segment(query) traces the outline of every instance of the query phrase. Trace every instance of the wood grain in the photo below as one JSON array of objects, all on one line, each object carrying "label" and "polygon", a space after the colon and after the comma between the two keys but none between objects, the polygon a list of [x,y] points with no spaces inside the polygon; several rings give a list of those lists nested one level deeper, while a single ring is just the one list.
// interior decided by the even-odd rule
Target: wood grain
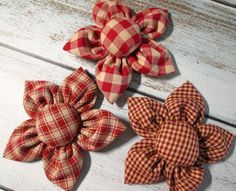
[{"label": "wood grain", "polygon": [[214,1],[224,5],[227,6],[234,8],[236,8],[236,1],[234,0],[212,0]]},{"label": "wood grain", "polygon": [[[4,48],[0,48],[0,89],[1,93],[0,100],[0,114],[1,118],[0,123],[0,156],[3,154],[4,149],[9,137],[16,126],[28,118],[23,108],[22,101],[25,80],[47,80],[59,84],[71,71],[35,58]],[[128,191],[135,191],[137,190],[148,191],[169,190],[166,182],[158,184],[146,185],[135,185],[131,186],[123,184],[124,162],[127,153],[130,147],[141,138],[135,135],[135,133],[128,128],[126,132],[108,148],[100,152],[96,152],[84,153],[85,157],[84,167],[82,175],[78,180],[77,190],[85,190],[89,191],[93,190]],[[4,159],[0,157],[0,166],[1,171],[0,180],[0,184],[13,190],[22,191],[61,190],[47,180],[43,170],[42,161],[27,163],[16,162]],[[200,190],[209,190],[220,191],[225,190],[230,191],[234,191],[236,187],[236,167],[235,163],[236,159],[236,153],[232,150],[230,156],[224,161],[217,164],[206,166],[206,174]],[[136,96],[142,96],[127,91],[123,99],[119,100],[119,104],[124,106],[122,108],[115,105],[111,106],[107,101],[100,98],[98,105],[102,104],[101,108],[110,110],[119,117],[127,124],[127,111],[126,98],[131,95]],[[236,135],[236,129],[208,119],[208,122],[216,124],[228,130]]]},{"label": "wood grain", "polygon": [[[123,0],[129,5],[137,11],[153,6],[158,7],[163,7],[169,9],[172,17],[172,23],[165,37],[160,40],[172,53],[177,65],[179,72],[175,75],[164,78],[158,79],[142,76],[134,74],[130,87],[142,93],[148,93],[160,98],[165,98],[175,88],[182,84],[184,81],[189,80],[195,84],[206,99],[209,106],[208,113],[215,117],[231,123],[236,124],[236,83],[231,83],[236,81],[236,69],[235,64],[236,56],[235,52],[236,48],[236,14],[235,10],[211,1],[199,0],[201,1],[193,1],[181,0],[177,2],[169,0],[151,0],[139,1]],[[73,67],[83,66],[93,73],[95,64],[96,63],[77,58],[61,50],[67,39],[78,29],[89,24],[94,24],[92,20],[91,9],[96,0],[81,1],[83,0],[56,0],[44,1],[36,0],[14,1],[1,0],[0,5],[0,41],[1,45],[9,45],[32,56],[39,57],[43,60],[50,60],[57,64]]]}]

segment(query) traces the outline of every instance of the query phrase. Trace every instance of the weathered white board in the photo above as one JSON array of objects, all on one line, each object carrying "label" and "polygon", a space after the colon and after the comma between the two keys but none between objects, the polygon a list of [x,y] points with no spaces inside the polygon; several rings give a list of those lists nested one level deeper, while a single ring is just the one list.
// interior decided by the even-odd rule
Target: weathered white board
[{"label": "weathered white board", "polygon": [[[5,48],[0,48],[0,117],[0,155],[1,157],[8,139],[15,127],[28,118],[23,108],[22,100],[25,80],[47,80],[59,84],[71,71],[31,57]],[[126,155],[131,146],[140,139],[129,127],[124,134],[105,150],[98,152],[85,153],[84,166],[83,172],[78,182],[77,189],[83,191],[101,190],[118,191],[134,191],[139,190],[146,191],[169,190],[166,182],[158,184],[146,185],[133,185],[131,186],[123,184],[124,162]],[[59,188],[48,181],[43,170],[42,161],[28,163],[16,162],[4,159],[0,157],[0,184],[10,189],[20,191],[25,191],[60,190]],[[225,161],[212,165],[207,165],[204,180],[200,190],[223,191],[221,190],[234,191],[236,187],[236,153],[232,150],[230,154]],[[111,106],[106,100],[98,101],[102,104],[101,108],[107,109],[111,111],[119,117],[127,124],[128,120],[127,115],[127,111],[126,98],[131,95],[136,96],[141,96],[138,94],[134,94],[130,92],[126,92],[124,99],[120,100],[120,104],[124,104],[123,108],[120,108],[115,105]],[[223,124],[218,123],[208,119],[209,123],[217,124],[236,135],[236,129]]]},{"label": "weathered white board", "polygon": [[[186,80],[190,80],[200,90],[207,101],[209,106],[209,115],[231,123],[236,124],[236,82],[236,67],[235,63],[236,57],[236,13],[235,9],[212,1],[206,0],[193,1],[183,0],[176,1],[166,0],[162,1],[156,0],[124,0],[125,3],[133,7],[137,12],[153,6],[166,8],[170,10],[172,19],[172,23],[166,35],[161,41],[172,53],[178,68],[177,74],[164,78],[159,79],[142,76],[135,74],[132,83],[130,87],[142,93],[151,92],[154,97],[165,98],[175,88],[182,84]],[[43,60],[49,60],[57,64],[75,67],[83,66],[93,73],[95,64],[96,63],[77,58],[63,51],[62,48],[67,39],[78,29],[89,24],[94,24],[92,17],[91,10],[95,0],[90,0],[86,1],[80,0],[52,0],[48,1],[34,0],[16,0],[12,1],[6,0],[0,0],[0,45],[8,45],[33,56],[39,57]]]},{"label": "weathered white board", "polygon": [[[131,86],[134,91],[127,91],[124,95],[113,107],[100,95],[97,105],[114,113],[128,124],[126,100],[128,96],[141,96],[145,94],[164,99],[175,88],[179,86],[186,80],[192,81],[207,101],[210,115],[224,121],[236,124],[236,63],[236,17],[235,0],[217,0],[220,4],[210,0],[191,1],[187,0],[172,1],[168,0],[123,0],[137,11],[154,6],[166,8],[170,10],[172,22],[166,35],[160,40],[170,51],[174,57],[179,71],[176,75],[160,79],[146,77],[135,74]],[[23,108],[22,101],[25,80],[48,80],[59,84],[64,78],[72,72],[70,69],[82,66],[87,69],[93,74],[95,63],[80,59],[64,52],[62,48],[67,39],[79,28],[94,23],[92,19],[91,10],[95,0],[49,0],[45,1],[37,0],[0,0],[0,117],[0,155],[1,157],[9,137],[16,126],[24,120],[28,119]],[[85,153],[84,166],[83,172],[76,186],[77,190],[90,190],[128,191],[141,190],[145,191],[168,190],[166,182],[160,184],[127,186],[123,184],[124,161],[129,148],[140,139],[129,127],[126,132],[108,148],[100,152]],[[7,160],[0,157],[0,186],[19,191],[61,190],[48,181],[44,173],[41,161],[30,163],[23,163]],[[236,190],[236,154],[233,148],[229,157],[223,162],[206,167],[206,174],[204,181],[199,190],[230,191]],[[209,123],[217,124],[236,135],[236,129],[213,120],[208,120]]]}]

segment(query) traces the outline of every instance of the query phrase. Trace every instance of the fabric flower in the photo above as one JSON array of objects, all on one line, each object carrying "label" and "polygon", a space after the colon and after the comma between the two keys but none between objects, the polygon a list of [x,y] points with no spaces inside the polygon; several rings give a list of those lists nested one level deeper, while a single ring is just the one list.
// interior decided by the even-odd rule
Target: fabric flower
[{"label": "fabric flower", "polygon": [[155,77],[166,75],[174,72],[175,70],[171,57],[167,50],[153,39],[160,38],[167,28],[168,22],[168,14],[167,10],[156,8],[150,8],[133,16],[130,9],[118,0],[98,0],[93,9],[93,16],[94,20],[98,26],[88,26],[81,29],[73,35],[73,37],[64,45],[64,50],[83,58],[93,60],[99,60],[96,66],[96,81],[101,91],[110,103],[114,103],[118,98],[128,87],[132,77],[132,69],[140,73]]},{"label": "fabric flower", "polygon": [[233,135],[225,130],[215,125],[207,124],[203,124],[203,120],[205,113],[205,108],[203,99],[191,83],[187,82],[177,89],[168,97],[163,105],[155,100],[148,98],[130,98],[128,102],[130,123],[135,132],[145,138],[133,145],[128,154],[125,165],[125,183],[130,184],[143,184],[160,182],[166,178],[171,191],[192,191],[197,189],[203,178],[204,173],[202,163],[212,163],[222,160],[228,153],[232,144],[233,139]]},{"label": "fabric flower", "polygon": [[120,122],[118,118],[108,111],[95,109],[91,110],[96,100],[96,86],[83,69],[80,68],[65,79],[61,86],[45,81],[26,81],[24,99],[24,107],[31,119],[25,121],[15,129],[11,136],[4,152],[4,157],[12,160],[21,161],[34,161],[42,158],[44,167],[45,173],[49,180],[55,184],[66,190],[72,190],[78,176],[80,175],[83,163],[83,158],[81,150],[94,151],[99,150],[105,147],[110,143],[125,130],[125,126]]}]

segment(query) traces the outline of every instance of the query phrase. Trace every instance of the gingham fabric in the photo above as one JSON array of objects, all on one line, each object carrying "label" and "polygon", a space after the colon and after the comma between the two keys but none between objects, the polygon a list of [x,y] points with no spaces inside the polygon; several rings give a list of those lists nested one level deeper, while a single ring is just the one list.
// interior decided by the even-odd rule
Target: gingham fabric
[{"label": "gingham fabric", "polygon": [[186,82],[172,93],[168,97],[164,103],[162,104],[152,99],[143,97],[137,98],[129,98],[128,105],[128,113],[131,126],[136,133],[145,138],[133,145],[128,154],[125,164],[125,184],[139,184],[156,183],[166,179],[169,185],[170,191],[190,191],[197,190],[203,178],[204,173],[202,164],[216,162],[222,160],[228,153],[232,145],[233,139],[233,135],[225,130],[217,126],[209,124],[203,124],[204,112],[204,103],[203,98],[190,82]]},{"label": "gingham fabric", "polygon": [[96,80],[99,88],[110,103],[116,102],[119,97],[127,88],[131,80],[131,74],[132,68],[136,71],[143,74],[155,77],[163,76],[175,72],[175,68],[171,56],[165,47],[153,40],[159,38],[160,38],[166,30],[168,25],[168,14],[167,10],[156,8],[150,8],[133,16],[131,10],[119,0],[98,0],[93,9],[93,16],[94,20],[98,26],[90,26],[83,28],[76,32],[73,36],[64,46],[64,50],[83,58],[91,60],[98,60],[98,63],[96,67]]},{"label": "gingham fabric", "polygon": [[31,119],[25,121],[14,130],[4,151],[4,157],[12,160],[21,161],[33,161],[43,159],[45,173],[50,181],[67,191],[73,190],[74,185],[81,172],[83,161],[81,150],[94,151],[102,149],[108,145],[125,130],[125,126],[118,118],[108,111],[95,109],[92,108],[96,100],[96,86],[83,69],[79,68],[65,79],[61,86],[45,81],[27,81],[25,87],[24,102],[24,106]]}]

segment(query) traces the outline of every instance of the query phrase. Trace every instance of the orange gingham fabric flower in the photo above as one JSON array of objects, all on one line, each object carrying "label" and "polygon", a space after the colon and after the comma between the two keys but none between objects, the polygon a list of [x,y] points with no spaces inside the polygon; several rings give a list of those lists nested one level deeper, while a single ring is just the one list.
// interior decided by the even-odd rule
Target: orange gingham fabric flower
[{"label": "orange gingham fabric flower", "polygon": [[118,98],[128,87],[132,77],[132,69],[146,75],[157,77],[173,73],[175,70],[171,57],[167,50],[160,44],[153,40],[160,37],[166,31],[168,23],[168,11],[158,8],[150,8],[133,16],[129,8],[123,4],[118,0],[98,0],[93,9],[93,16],[94,20],[98,26],[88,26],[81,29],[64,45],[64,50],[86,59],[95,60],[99,60],[96,66],[96,81],[101,91],[110,103],[114,103]]},{"label": "orange gingham fabric flower", "polygon": [[125,165],[125,183],[130,184],[143,184],[160,182],[166,178],[171,191],[192,191],[197,189],[203,178],[204,173],[202,163],[209,163],[216,162],[224,158],[229,151],[233,140],[233,135],[222,128],[209,124],[203,124],[203,120],[205,112],[204,100],[191,83],[187,82],[177,89],[168,97],[163,105],[155,100],[148,98],[129,98],[128,104],[130,124],[136,133],[145,138],[133,145],[128,154]]},{"label": "orange gingham fabric flower", "polygon": [[21,161],[34,161],[42,158],[44,166],[45,173],[49,180],[55,184],[68,191],[72,190],[81,171],[83,163],[82,149],[90,151],[94,151],[99,150],[105,147],[110,143],[125,130],[125,126],[120,122],[118,118],[108,111],[95,109],[91,110],[96,100],[96,86],[83,69],[80,68],[65,79],[61,86],[45,81],[27,81],[25,86],[24,103],[24,107],[31,119],[25,121],[15,129],[11,136],[4,152],[4,157],[12,160]]}]

